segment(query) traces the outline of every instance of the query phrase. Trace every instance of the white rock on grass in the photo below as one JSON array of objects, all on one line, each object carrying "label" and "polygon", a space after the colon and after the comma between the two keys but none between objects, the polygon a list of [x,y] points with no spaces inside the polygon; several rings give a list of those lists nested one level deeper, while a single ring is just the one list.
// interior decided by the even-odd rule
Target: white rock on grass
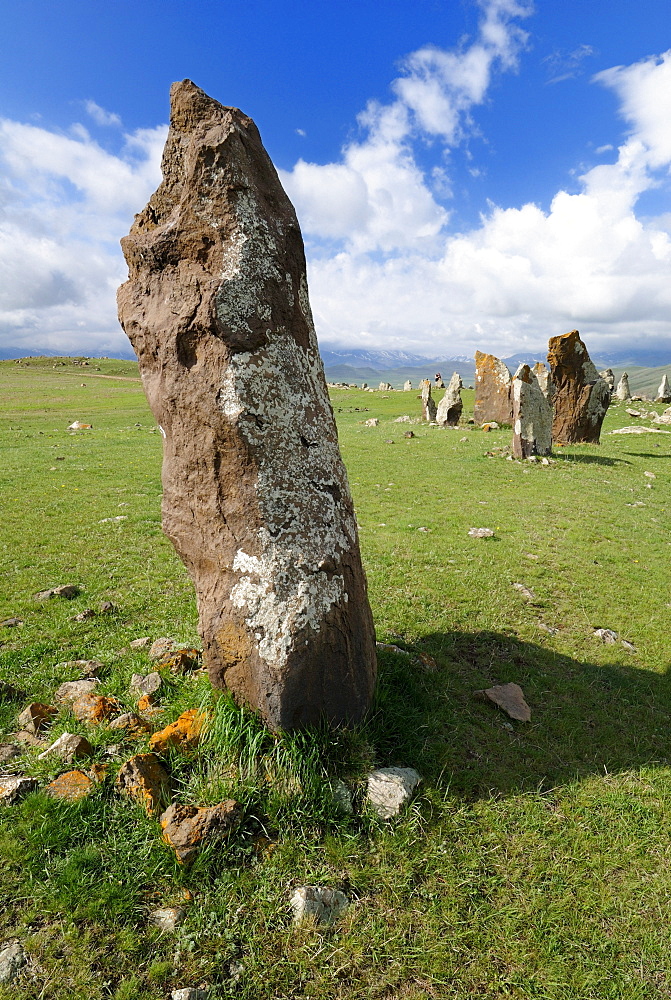
[{"label": "white rock on grass", "polygon": [[0,945],[0,983],[10,983],[17,977],[21,969],[27,963],[27,956],[21,944],[18,940],[13,940]]},{"label": "white rock on grass", "polygon": [[6,776],[0,776],[0,803],[7,805],[11,805],[20,797],[35,788],[37,784],[36,780],[23,776]]},{"label": "white rock on grass", "polygon": [[188,987],[174,990],[171,995],[171,1000],[208,1000],[208,991],[204,989]]},{"label": "white rock on grass", "polygon": [[180,924],[184,921],[186,914],[186,910],[182,907],[163,907],[151,911],[148,916],[149,922],[164,932],[174,932]]},{"label": "white rock on grass", "polygon": [[54,694],[54,699],[56,703],[61,704],[71,703],[81,696],[92,692],[99,682],[96,678],[91,678],[65,682],[61,684]]},{"label": "white rock on grass", "polygon": [[346,912],[349,906],[349,901],[343,892],[326,887],[312,886],[303,886],[296,889],[290,901],[294,916],[294,922],[298,924],[309,921],[324,925],[332,923]]},{"label": "white rock on grass", "polygon": [[398,815],[411,798],[417,785],[421,779],[419,774],[414,768],[387,767],[371,772],[368,777],[367,801],[380,818],[389,819]]}]

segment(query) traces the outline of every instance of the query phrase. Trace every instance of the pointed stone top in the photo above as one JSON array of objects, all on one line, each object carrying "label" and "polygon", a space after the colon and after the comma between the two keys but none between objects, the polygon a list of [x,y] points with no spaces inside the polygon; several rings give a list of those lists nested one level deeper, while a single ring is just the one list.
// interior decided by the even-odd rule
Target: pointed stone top
[{"label": "pointed stone top", "polygon": [[246,124],[252,121],[238,108],[224,106],[207,94],[190,79],[174,82],[170,90],[170,126],[182,132],[187,132],[204,123],[211,124],[220,121],[228,114]]}]

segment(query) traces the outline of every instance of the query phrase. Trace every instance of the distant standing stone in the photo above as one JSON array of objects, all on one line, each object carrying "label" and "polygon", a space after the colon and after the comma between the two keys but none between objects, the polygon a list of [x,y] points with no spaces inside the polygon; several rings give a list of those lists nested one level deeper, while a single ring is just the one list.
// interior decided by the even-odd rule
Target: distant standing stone
[{"label": "distant standing stone", "polygon": [[380,382],[378,389],[378,391],[392,391],[393,389],[392,385],[390,383],[386,382]]},{"label": "distant standing stone", "polygon": [[457,372],[454,372],[443,397],[437,407],[436,415],[435,419],[439,426],[457,426],[463,409],[463,403],[461,397],[461,390],[463,386],[461,378]]},{"label": "distant standing stone", "polygon": [[656,394],[656,402],[662,402],[667,403],[671,402],[671,386],[665,373]]},{"label": "distant standing stone", "polygon": [[436,417],[437,407],[435,401],[432,397],[432,385],[429,379],[423,379],[420,383],[422,406],[422,418],[429,422],[435,421]]},{"label": "distant standing stone", "polygon": [[533,456],[551,454],[553,413],[552,406],[538,384],[537,378],[528,365],[524,364],[520,366],[514,377],[512,390],[513,404],[513,453],[515,457],[524,459]]},{"label": "distant standing stone", "polygon": [[612,369],[608,368],[603,371],[599,372],[600,377],[608,384],[611,394],[613,394],[615,390],[615,378]]},{"label": "distant standing stone", "polygon": [[413,386],[411,380],[406,380],[404,384],[403,389],[405,391],[412,391]]},{"label": "distant standing stone", "polygon": [[564,445],[576,443],[598,444],[603,420],[610,404],[611,395],[608,385],[599,375],[577,330],[551,338],[549,342],[548,359],[555,389],[554,402],[554,417],[552,425],[552,437],[555,442]]},{"label": "distant standing stone", "polygon": [[414,768],[388,767],[371,772],[368,776],[367,791],[367,801],[380,818],[389,819],[397,816],[412,797],[415,789],[421,779],[419,774]]},{"label": "distant standing stone", "polygon": [[512,376],[505,363],[493,355],[475,351],[476,376],[475,387],[474,420],[479,424],[495,422],[499,423],[512,424]]},{"label": "distant standing stone", "polygon": [[550,371],[543,362],[537,362],[532,369],[533,376],[535,376],[541,391],[551,406],[554,396],[554,386],[552,380],[552,375]]},{"label": "distant standing stone", "polygon": [[631,396],[628,377],[628,373],[624,371],[619,381],[614,394],[617,400],[622,401],[630,401]]}]

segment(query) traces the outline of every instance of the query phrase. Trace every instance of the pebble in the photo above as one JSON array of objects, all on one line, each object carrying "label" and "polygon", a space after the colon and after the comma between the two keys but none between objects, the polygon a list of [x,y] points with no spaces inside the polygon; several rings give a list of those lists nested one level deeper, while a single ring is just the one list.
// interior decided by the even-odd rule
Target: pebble
[{"label": "pebble", "polygon": [[367,788],[367,800],[373,810],[381,819],[389,819],[398,815],[411,798],[417,785],[421,780],[418,772],[412,768],[388,767],[375,770],[368,775]]}]

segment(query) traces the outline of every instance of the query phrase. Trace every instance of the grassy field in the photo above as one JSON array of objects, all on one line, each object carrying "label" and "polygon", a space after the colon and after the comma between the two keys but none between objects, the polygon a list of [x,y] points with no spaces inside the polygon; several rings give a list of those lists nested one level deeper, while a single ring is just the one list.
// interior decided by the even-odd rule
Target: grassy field
[{"label": "grassy field", "polygon": [[[379,689],[372,717],[356,731],[273,737],[200,678],[175,678],[168,686],[161,726],[187,708],[207,707],[214,721],[196,753],[168,757],[177,799],[204,805],[232,794],[246,807],[236,836],[182,869],[161,842],[158,824],[112,790],[115,768],[147,740],[130,741],[119,759],[106,752],[120,738],[104,726],[86,733],[110,775],[83,804],[62,804],[37,791],[0,812],[0,942],[19,937],[31,959],[19,981],[0,987],[0,999],[164,1000],[174,988],[207,984],[210,996],[263,1000],[306,998],[532,998],[540,1000],[648,1000],[671,997],[671,648],[670,531],[671,434],[610,435],[631,420],[620,405],[610,408],[600,446],[557,448],[551,466],[506,461],[509,429],[487,434],[469,424],[450,430],[393,421],[399,415],[419,416],[416,394],[340,391],[331,394],[354,497],[378,638],[414,654],[381,653]],[[160,530],[161,440],[130,363],[102,360],[84,368],[33,359],[29,365],[0,362],[0,620],[18,616],[22,626],[0,628],[0,679],[21,687],[31,700],[49,701],[59,683],[76,677],[63,661],[94,657],[106,664],[100,687],[133,708],[129,676],[150,670],[147,654],[127,648],[140,635],[197,643],[195,603],[190,581]],[[400,820],[386,824],[360,812],[342,817],[327,792],[333,778],[345,779],[358,799],[366,771],[377,765],[412,766],[423,775],[418,796]],[[293,888],[308,883],[343,889],[353,902],[344,918],[330,929],[293,928],[288,903]],[[531,724],[515,723],[473,692],[507,680],[521,684],[532,711]],[[147,924],[151,908],[180,903],[187,919],[173,935]],[[14,768],[45,782],[66,768],[27,751]],[[23,702],[0,702],[0,742],[11,740]],[[75,600],[34,601],[35,592],[71,582],[82,588]],[[116,610],[76,623],[76,613],[111,600]],[[86,730],[64,713],[51,733]],[[615,645],[605,645],[592,633],[603,626],[619,633]],[[468,529],[492,527],[493,539],[472,539]],[[74,419],[94,425],[91,430],[67,431]],[[464,392],[466,420],[473,394]]]}]

